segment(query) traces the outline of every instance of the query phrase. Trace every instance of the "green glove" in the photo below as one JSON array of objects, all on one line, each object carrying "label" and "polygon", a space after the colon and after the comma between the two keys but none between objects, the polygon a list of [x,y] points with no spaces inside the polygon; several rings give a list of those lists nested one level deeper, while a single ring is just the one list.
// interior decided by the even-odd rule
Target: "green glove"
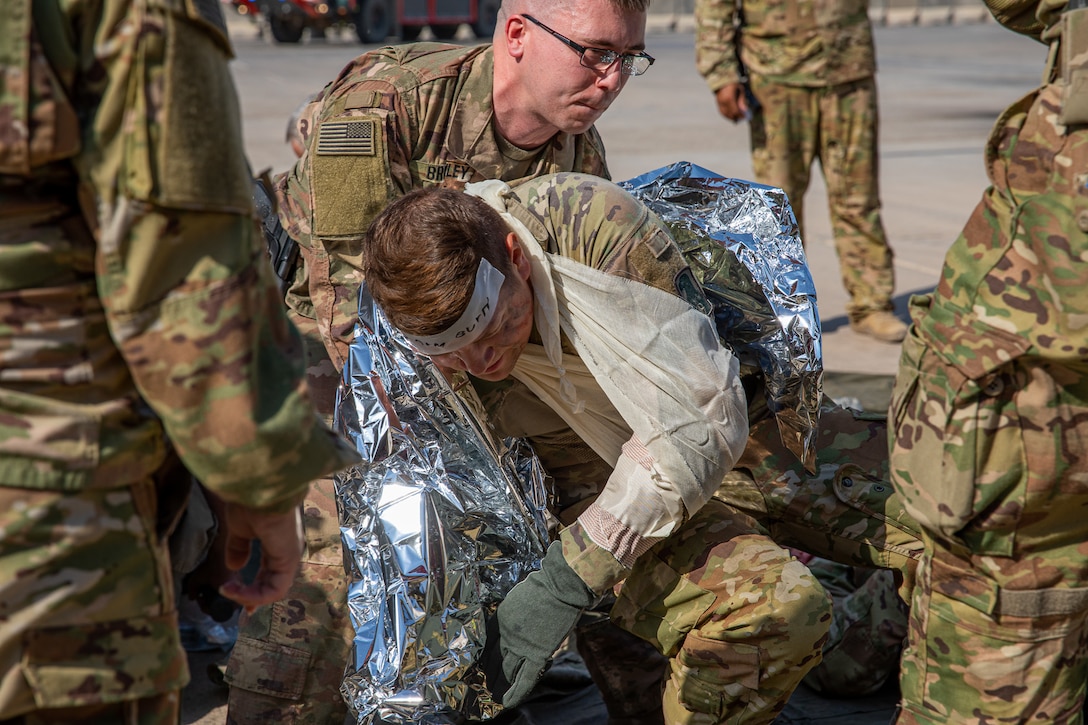
[{"label": "green glove", "polygon": [[541,563],[541,569],[531,573],[511,590],[488,623],[487,637],[481,661],[491,694],[506,707],[514,707],[526,699],[549,664],[554,653],[575,625],[582,611],[596,602],[597,597],[569,566],[564,558],[561,543],[553,542]]}]

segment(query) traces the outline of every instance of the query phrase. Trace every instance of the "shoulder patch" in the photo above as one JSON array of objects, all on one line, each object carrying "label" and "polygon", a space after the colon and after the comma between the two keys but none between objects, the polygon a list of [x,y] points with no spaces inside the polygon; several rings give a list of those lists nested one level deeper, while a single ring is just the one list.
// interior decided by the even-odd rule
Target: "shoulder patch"
[{"label": "shoulder patch", "polygon": [[315,128],[309,142],[308,171],[310,178],[310,205],[312,212],[312,235],[323,238],[361,237],[372,219],[389,201],[397,196],[393,184],[384,122],[380,115],[328,119]]},{"label": "shoulder patch", "polygon": [[317,155],[347,155],[376,156],[376,147],[375,136],[377,132],[375,119],[367,118],[323,122],[318,128],[316,151]]}]

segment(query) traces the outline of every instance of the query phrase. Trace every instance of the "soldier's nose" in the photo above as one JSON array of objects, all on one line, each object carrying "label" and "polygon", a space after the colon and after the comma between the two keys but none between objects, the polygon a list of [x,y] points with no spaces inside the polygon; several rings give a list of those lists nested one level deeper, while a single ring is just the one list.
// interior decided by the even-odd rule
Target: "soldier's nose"
[{"label": "soldier's nose", "polygon": [[495,357],[494,347],[486,346],[469,345],[461,351],[469,373],[478,375],[484,373],[492,363]]},{"label": "soldier's nose", "polygon": [[627,78],[621,71],[621,62],[616,62],[607,69],[599,73],[596,80],[596,86],[611,93],[617,93],[621,90],[625,83]]}]

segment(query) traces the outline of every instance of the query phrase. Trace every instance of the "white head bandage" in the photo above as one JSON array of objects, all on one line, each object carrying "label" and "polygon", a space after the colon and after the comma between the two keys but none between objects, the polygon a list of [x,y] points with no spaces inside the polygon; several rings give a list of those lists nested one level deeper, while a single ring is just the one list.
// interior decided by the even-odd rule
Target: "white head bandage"
[{"label": "white head bandage", "polygon": [[493,267],[485,258],[481,257],[476,276],[473,294],[461,316],[447,329],[437,334],[428,336],[417,336],[404,334],[408,341],[420,352],[426,355],[436,355],[455,351],[473,342],[487,326],[495,314],[500,291],[505,278],[503,274]]}]

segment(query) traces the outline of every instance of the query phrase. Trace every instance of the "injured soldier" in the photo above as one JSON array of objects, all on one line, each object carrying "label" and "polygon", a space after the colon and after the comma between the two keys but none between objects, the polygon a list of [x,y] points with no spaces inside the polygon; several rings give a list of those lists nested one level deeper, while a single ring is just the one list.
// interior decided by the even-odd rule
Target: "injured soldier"
[{"label": "injured soldier", "polygon": [[[775,427],[747,390],[732,352],[722,344],[692,271],[662,223],[646,207],[612,182],[581,174],[555,174],[510,187],[500,181],[470,184],[465,192],[438,188],[413,192],[392,203],[376,218],[362,247],[368,291],[413,347],[450,375],[469,374],[498,433],[528,438],[555,482],[558,517],[566,524],[536,570],[511,590],[490,622],[482,663],[491,691],[508,708],[524,701],[582,612],[613,593],[612,622],[652,644],[669,659],[662,704],[665,723],[771,722],[804,676],[819,662],[831,620],[831,602],[815,577],[785,547],[792,544],[847,563],[895,568],[908,587],[917,554],[912,528],[871,467],[843,464],[832,454],[822,473],[806,476],[800,466],[767,468],[784,455]],[[758,458],[746,464],[746,445]]]}]

